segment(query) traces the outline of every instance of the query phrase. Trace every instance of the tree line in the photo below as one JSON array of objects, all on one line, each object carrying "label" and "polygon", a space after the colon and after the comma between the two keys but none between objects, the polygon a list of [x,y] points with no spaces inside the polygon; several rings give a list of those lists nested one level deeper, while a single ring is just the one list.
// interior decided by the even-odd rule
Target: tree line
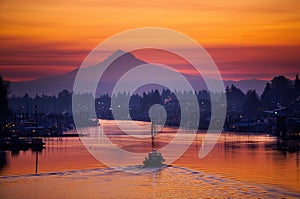
[{"label": "tree line", "polygon": [[[226,87],[227,109],[227,116],[234,117],[242,116],[248,118],[260,118],[264,116],[266,110],[273,110],[279,107],[286,107],[293,114],[299,116],[300,108],[300,81],[297,74],[295,80],[291,80],[283,76],[274,77],[270,82],[266,84],[263,94],[260,97],[255,90],[250,90],[245,93],[234,85]],[[182,92],[178,91],[172,92],[169,90],[165,89],[161,91],[154,90],[140,94],[135,94],[131,96],[125,92],[112,97],[107,94],[101,95],[94,100],[95,104],[88,105],[95,107],[98,118],[108,119],[112,119],[112,108],[111,99],[121,102],[118,106],[127,106],[122,104],[123,98],[129,98],[130,117],[134,119],[147,121],[150,119],[148,112],[150,107],[154,104],[160,104],[165,107],[169,122],[179,123],[180,119],[180,107],[176,96],[187,96],[195,94],[198,100],[199,107],[201,111],[200,114],[206,118],[210,118],[210,95],[208,91],[204,90],[198,91],[194,93],[190,92]],[[22,97],[18,97],[14,96],[8,97],[9,93],[9,82],[4,81],[0,76],[0,113],[1,125],[3,125],[5,120],[11,119],[17,115],[23,115],[23,117],[34,114],[34,107],[36,104],[39,108],[39,112],[45,115],[54,114],[72,114],[72,91],[64,90],[57,94],[52,96],[44,95],[32,97],[26,94]],[[80,94],[82,98],[93,98],[92,94]]]}]

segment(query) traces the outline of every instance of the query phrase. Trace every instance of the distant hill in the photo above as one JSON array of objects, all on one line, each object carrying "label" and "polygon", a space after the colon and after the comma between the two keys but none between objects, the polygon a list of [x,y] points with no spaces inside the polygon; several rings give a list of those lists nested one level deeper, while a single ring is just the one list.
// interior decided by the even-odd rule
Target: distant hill
[{"label": "distant hill", "polygon": [[267,82],[269,82],[265,80],[253,79],[249,79],[251,80],[246,80],[234,81],[230,80],[224,81],[225,86],[231,86],[233,83],[236,87],[240,88],[245,94],[248,90],[253,89],[251,90],[255,89],[258,94],[261,95],[263,92]]},{"label": "distant hill", "polygon": [[[24,96],[25,93],[27,93],[31,96],[35,96],[36,94],[43,95],[41,94],[50,95],[56,95],[65,88],[70,91],[73,90],[73,86],[74,82],[78,69],[72,71],[61,75],[52,76],[29,81],[11,82],[11,86],[10,89],[13,95],[20,96]],[[97,94],[110,93],[114,87],[114,82],[121,77],[123,73],[141,64],[147,63],[135,57],[130,53],[126,53],[118,59],[112,63],[101,80],[97,90]],[[267,81],[263,80],[251,79],[253,80],[228,81],[224,81],[225,86],[230,86],[233,84],[244,92],[250,89],[255,89],[258,94],[262,94],[264,88]],[[123,54],[125,52],[118,50],[102,62],[98,64],[82,70],[86,77],[87,77],[87,81],[93,81],[95,74],[96,68],[101,66],[104,62],[117,56],[121,53]],[[197,77],[192,75],[183,75],[188,79],[195,90],[199,90],[206,89],[206,86],[202,78]],[[142,87],[145,91],[151,90],[151,86]],[[174,79],[170,78],[170,81],[177,81]],[[96,81],[96,77],[94,81]]]}]

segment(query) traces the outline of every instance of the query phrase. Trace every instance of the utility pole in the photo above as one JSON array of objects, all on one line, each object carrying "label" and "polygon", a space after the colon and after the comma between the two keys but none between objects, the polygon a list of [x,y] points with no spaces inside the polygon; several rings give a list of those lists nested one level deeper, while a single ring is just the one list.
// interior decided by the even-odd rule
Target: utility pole
[{"label": "utility pole", "polygon": [[38,116],[37,105],[35,105],[35,132],[37,138],[38,124]]},{"label": "utility pole", "polygon": [[[38,114],[37,105],[35,105],[35,136],[36,140],[35,138],[36,141],[38,137]],[[36,163],[35,167],[36,166],[35,170],[35,174],[37,174],[38,170],[38,149],[36,152]]]},{"label": "utility pole", "polygon": [[154,140],[155,138],[155,124],[153,121],[151,124],[151,132],[152,146],[152,150],[154,150],[155,146]]}]

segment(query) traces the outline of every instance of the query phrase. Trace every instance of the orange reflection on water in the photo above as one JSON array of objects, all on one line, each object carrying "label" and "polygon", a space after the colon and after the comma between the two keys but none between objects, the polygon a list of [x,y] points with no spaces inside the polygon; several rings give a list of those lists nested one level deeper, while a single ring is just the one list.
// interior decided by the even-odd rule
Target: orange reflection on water
[{"label": "orange reflection on water", "polygon": [[[92,168],[99,167],[104,167],[101,163],[93,158],[83,145],[78,137],[72,138],[47,138],[43,140],[46,144],[46,148],[39,152],[38,153],[38,173],[52,172],[59,171],[72,170]],[[7,160],[6,166],[1,170],[1,175],[9,175],[26,174],[35,173],[36,159],[36,152],[29,150],[27,151],[21,151],[17,154],[13,154],[13,152],[6,152]]]},{"label": "orange reflection on water", "polygon": [[[204,159],[199,159],[198,155],[205,132],[199,132],[194,140],[193,144],[189,148],[173,165],[182,167],[191,168],[202,172],[224,176],[225,178],[262,184],[269,184],[300,192],[299,146],[299,142],[293,141],[285,142],[279,141],[275,138],[264,134],[260,135],[254,134],[241,134],[224,132],[211,152]],[[106,167],[89,154],[89,153],[78,138],[45,138],[46,147],[43,151],[39,153],[38,166],[38,172],[41,173],[58,171],[81,170],[92,168]],[[21,151],[18,155],[14,155],[10,152],[5,152],[7,161],[6,165],[1,169],[1,175],[11,175],[35,173],[35,158],[36,152],[28,151]],[[130,136],[118,132],[113,123],[107,123],[107,125],[111,125],[109,134],[117,145],[129,151],[149,151],[151,146],[151,139],[142,140],[136,141]],[[174,136],[177,129],[166,128],[155,138],[159,147],[164,147]],[[93,131],[93,127],[91,127],[88,131]]]},{"label": "orange reflection on water", "polygon": [[[300,192],[300,179],[299,156],[299,151],[293,153],[286,152],[287,147],[281,148],[282,142],[277,142],[277,138],[268,136],[269,135],[245,134],[239,134],[223,133],[218,142],[208,156],[202,159],[198,159],[198,153],[201,147],[201,141],[205,134],[198,134],[193,144],[181,158],[175,162],[175,165],[183,166],[214,174],[219,174],[229,178],[232,178],[244,181],[249,181],[259,183],[277,185]],[[293,147],[297,147],[299,149],[299,142],[295,141],[289,141],[295,143],[289,144]]]}]

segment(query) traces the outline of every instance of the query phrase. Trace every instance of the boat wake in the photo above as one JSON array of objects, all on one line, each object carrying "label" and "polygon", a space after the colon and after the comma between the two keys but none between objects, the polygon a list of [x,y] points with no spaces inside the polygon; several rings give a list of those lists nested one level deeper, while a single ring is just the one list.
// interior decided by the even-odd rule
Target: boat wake
[{"label": "boat wake", "polygon": [[[141,198],[145,197],[170,198],[178,197],[183,198],[205,197],[216,198],[224,197],[235,198],[300,198],[300,194],[274,185],[260,184],[249,182],[245,182],[227,178],[222,176],[209,174],[199,171],[183,167],[175,166],[166,166],[158,168],[148,167],[141,165],[136,165],[132,166],[107,168],[99,168],[83,170],[76,170],[60,172],[53,172],[38,174],[30,174],[15,176],[0,176],[0,181],[3,186],[13,186],[16,190],[19,184],[22,189],[24,183],[40,184],[53,182],[51,186],[63,186],[72,182],[80,184],[81,188],[89,192],[94,192],[95,196],[100,195],[104,197],[111,197],[115,194],[120,194],[120,198],[124,193],[136,194],[130,196]],[[111,192],[107,187],[112,187],[116,187],[116,192]],[[98,189],[92,189],[92,187],[102,187],[101,194]],[[140,189],[145,190],[141,192],[135,191]]]}]

